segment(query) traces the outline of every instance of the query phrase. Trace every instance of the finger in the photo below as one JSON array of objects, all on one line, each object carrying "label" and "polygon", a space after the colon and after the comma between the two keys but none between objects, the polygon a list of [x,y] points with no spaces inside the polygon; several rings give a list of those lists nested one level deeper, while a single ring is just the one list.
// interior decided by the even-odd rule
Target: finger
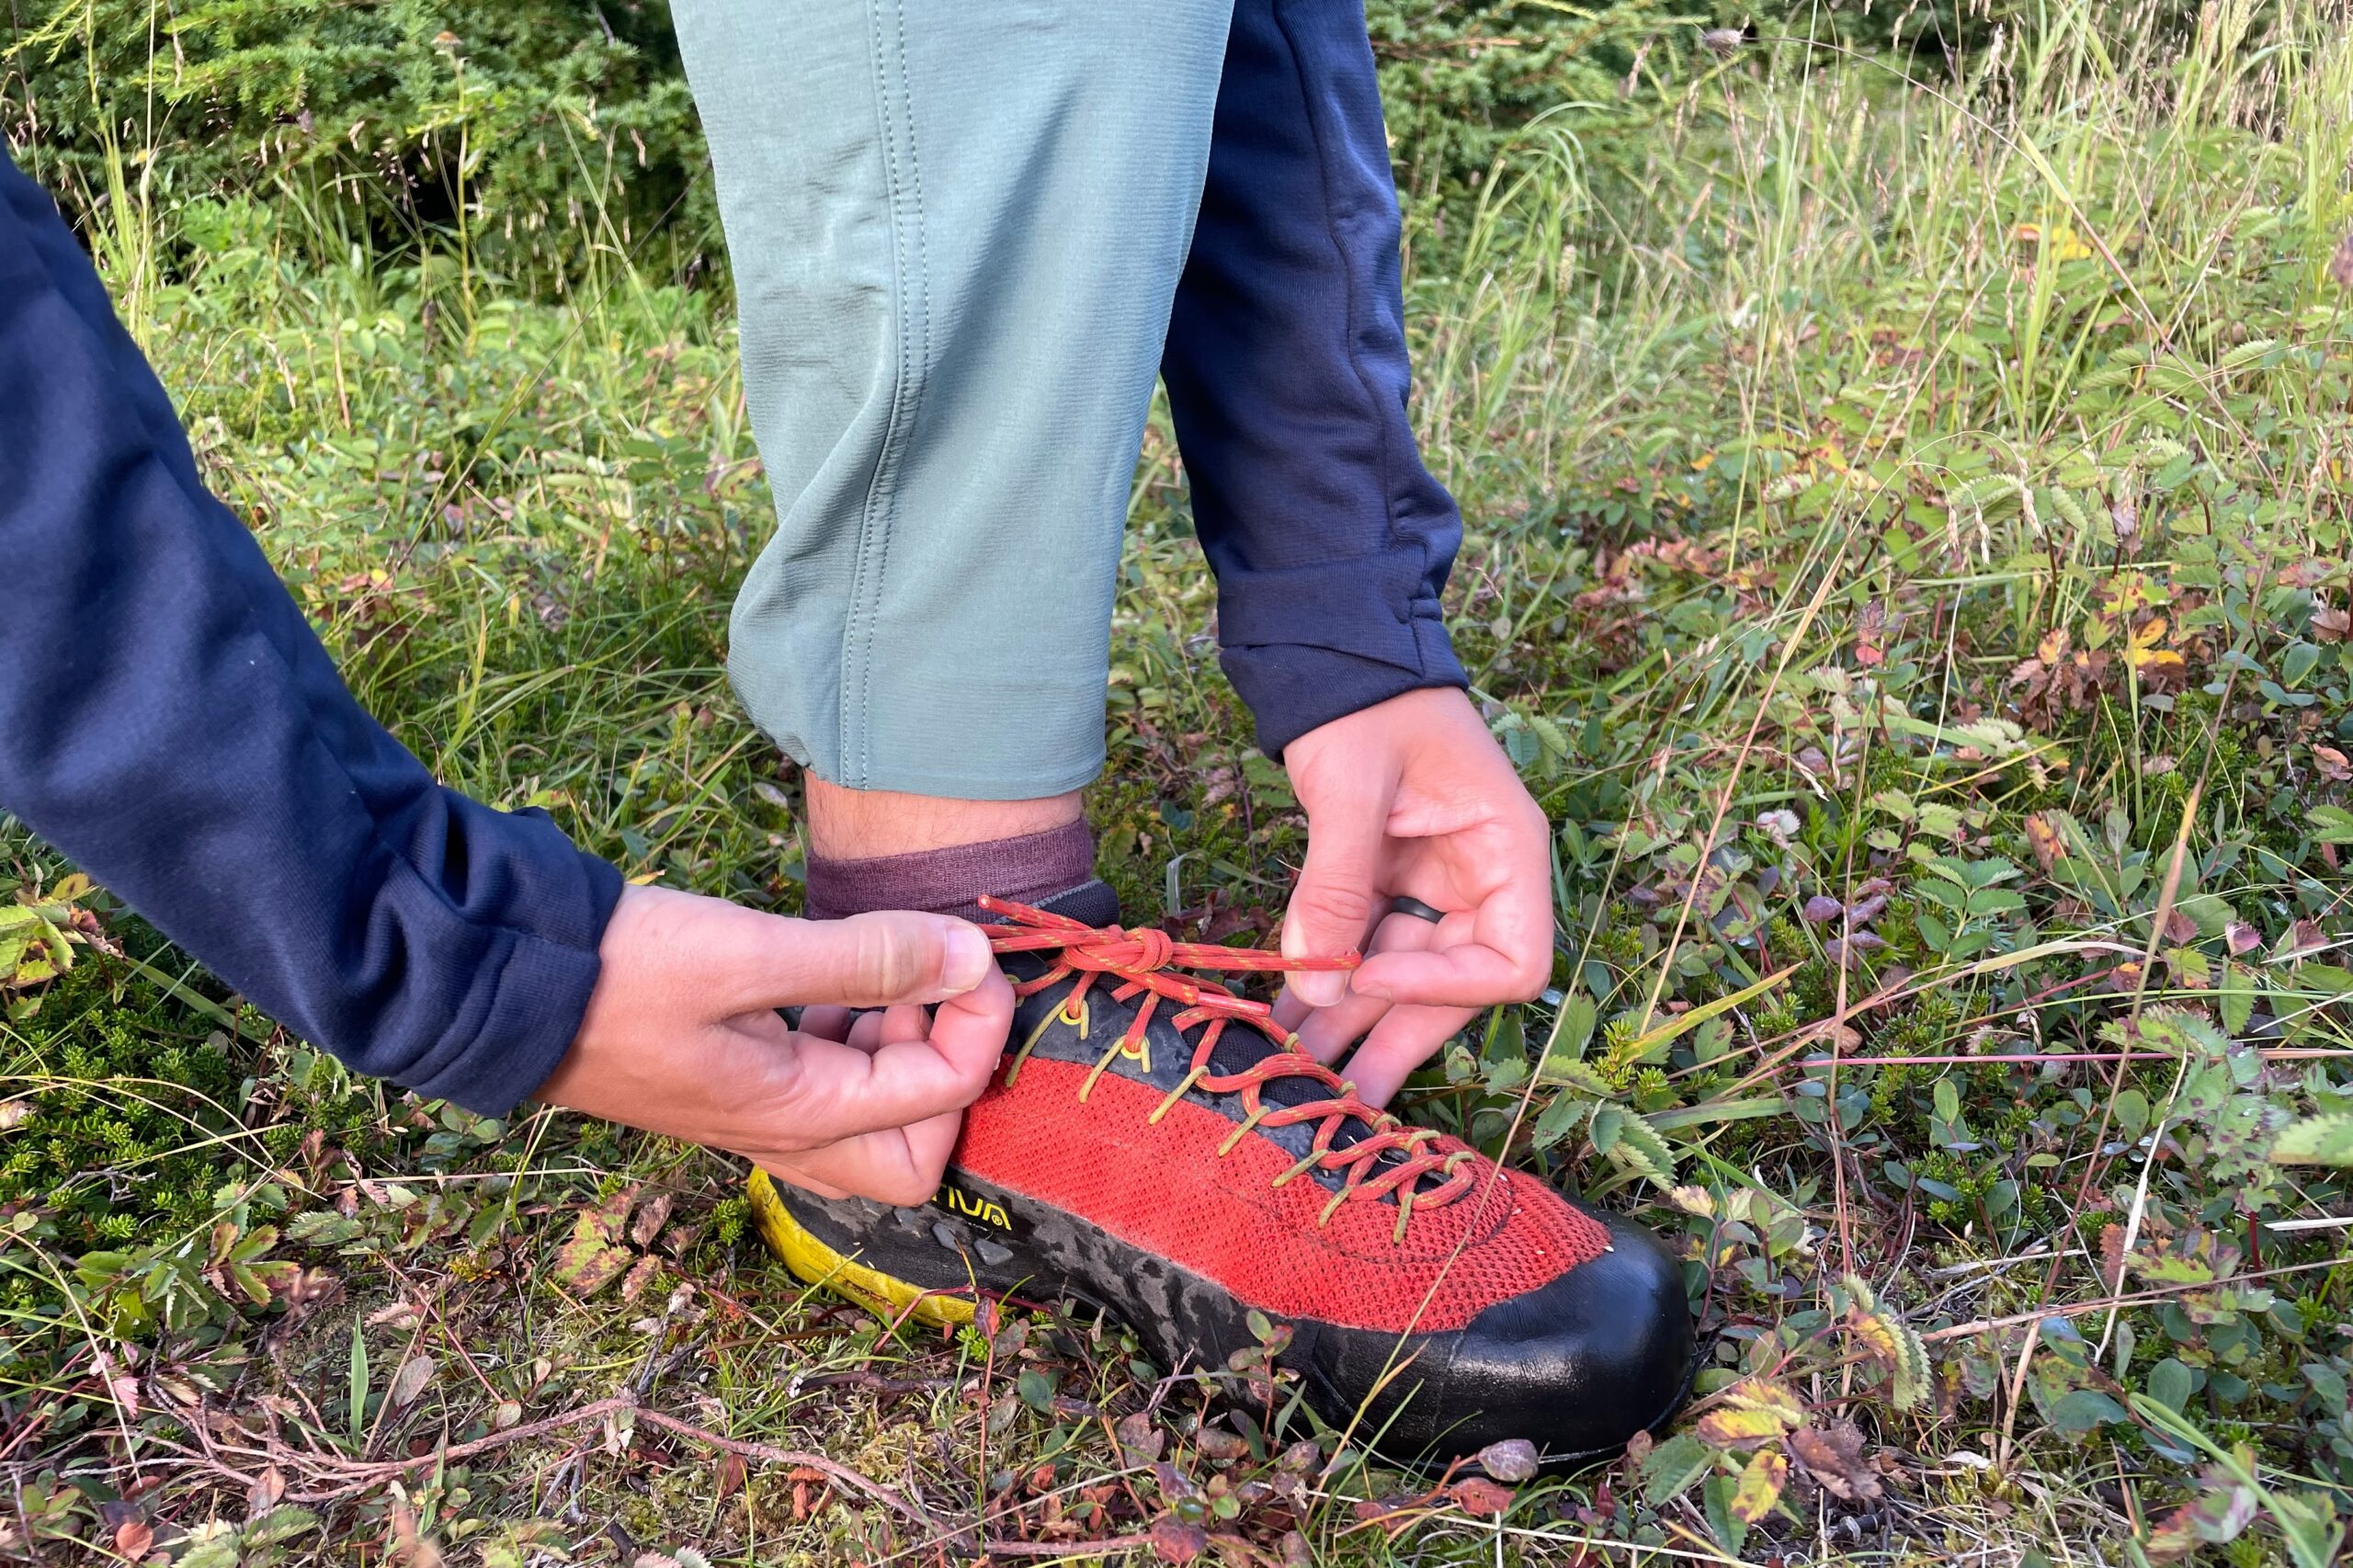
[{"label": "finger", "polygon": [[1472,941],[1439,950],[1383,954],[1367,961],[1353,983],[1359,991],[1396,1002],[1425,1006],[1477,1007],[1533,999],[1542,990],[1547,975],[1541,969],[1531,973],[1526,964],[1483,942]]},{"label": "finger", "polygon": [[847,1007],[827,1005],[803,1008],[799,1028],[801,1032],[835,1040],[846,1040],[856,1015]]},{"label": "finger", "polygon": [[[1300,879],[1287,908],[1281,948],[1290,958],[1336,958],[1357,948],[1373,923],[1380,900],[1376,885],[1390,801],[1388,790],[1365,787],[1379,781],[1368,780],[1340,795],[1310,803],[1309,843]],[[1345,971],[1295,971],[1287,977],[1287,989],[1313,1007],[1336,1005],[1348,992],[1350,979]]]},{"label": "finger", "polygon": [[997,970],[985,936],[976,926],[948,916],[904,911],[875,912],[834,921],[795,920],[725,906],[731,914],[698,922],[692,934],[692,970],[729,1013],[795,1004],[863,1006],[938,1002],[970,990]]},{"label": "finger", "polygon": [[773,1155],[756,1158],[755,1164],[775,1179],[818,1197],[836,1200],[851,1196],[848,1190],[825,1182],[803,1170],[795,1163],[801,1156],[797,1154],[792,1162]]},{"label": "finger", "polygon": [[896,1206],[910,1207],[927,1202],[938,1191],[961,1121],[961,1113],[950,1112],[908,1128],[869,1132],[778,1159],[762,1159],[763,1168],[822,1197],[857,1196]]},{"label": "finger", "polygon": [[1479,1008],[1403,1006],[1391,1008],[1348,1059],[1343,1075],[1356,1085],[1358,1096],[1374,1107],[1386,1107],[1407,1078],[1480,1013]]},{"label": "finger", "polygon": [[[1302,1051],[1327,1065],[1338,1059],[1354,1040],[1363,1038],[1392,1006],[1388,998],[1351,991],[1337,1005],[1307,1012],[1298,1023],[1289,1026],[1299,1037]],[[1371,952],[1422,949],[1442,940],[1439,926],[1409,915],[1391,915],[1381,920],[1365,947]]]},{"label": "finger", "polygon": [[960,1072],[984,1085],[996,1068],[1007,1041],[1017,1001],[1011,982],[994,966],[982,983],[972,990],[941,1004],[931,1013],[926,1025],[928,1044]]},{"label": "finger", "polygon": [[[1540,837],[1531,856],[1517,832],[1495,835],[1491,861],[1509,870],[1470,914],[1466,934],[1462,914],[1450,914],[1440,927],[1440,942],[1428,952],[1383,952],[1370,960],[1351,977],[1353,990],[1408,1004],[1472,1007],[1533,999],[1550,979],[1553,934],[1548,869]],[[1487,854],[1489,845],[1472,846],[1474,853]]]},{"label": "finger", "polygon": [[[921,1025],[919,1009],[894,1037],[888,1016],[873,1026],[878,1040],[870,1054],[855,1045],[804,1037],[799,1040],[792,1089],[783,1113],[793,1119],[790,1132],[795,1142],[833,1142],[866,1132],[902,1128],[949,1112],[960,1111],[983,1089],[1001,1054],[1014,1008],[1011,983],[997,972],[977,988],[939,1006],[926,1033],[906,1037]],[[864,1018],[851,1031],[856,1040]]]},{"label": "finger", "polygon": [[1388,998],[1350,994],[1334,1006],[1313,1009],[1294,1031],[1301,1050],[1320,1062],[1330,1065],[1346,1054],[1350,1045],[1373,1028],[1393,1005]]},{"label": "finger", "polygon": [[881,1010],[869,1010],[858,1014],[845,1038],[845,1042],[870,1054],[887,1043],[918,1041],[926,1038],[927,1022],[924,1008],[915,1005],[903,1005]]},{"label": "finger", "polygon": [[[813,1187],[843,1189],[894,1205],[907,1206],[927,1201],[937,1190],[961,1130],[961,1111],[948,1111],[900,1128],[866,1132],[796,1154],[786,1162]],[[850,1044],[870,1051],[927,1044],[934,1026],[922,1006],[906,1005],[860,1015],[851,1031]],[[1004,996],[982,995],[962,1012],[981,1016],[975,1042],[986,1043],[988,1011],[1001,1001],[1009,1022],[1011,986],[999,976]],[[965,1018],[950,1017],[950,1034],[974,1028]],[[986,1056],[990,1070],[997,1058],[993,1046]],[[962,1051],[966,1042],[951,1039],[950,1050]]]}]

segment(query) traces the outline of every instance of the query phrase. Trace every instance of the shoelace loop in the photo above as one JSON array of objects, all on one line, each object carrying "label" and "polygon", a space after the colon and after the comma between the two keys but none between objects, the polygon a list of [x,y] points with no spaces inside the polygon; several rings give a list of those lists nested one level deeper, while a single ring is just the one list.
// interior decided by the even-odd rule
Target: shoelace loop
[{"label": "shoelace loop", "polygon": [[[1251,1128],[1318,1123],[1309,1152],[1277,1185],[1315,1168],[1339,1173],[1342,1182],[1318,1223],[1347,1199],[1375,1200],[1394,1194],[1400,1210],[1396,1229],[1401,1238],[1413,1208],[1443,1206],[1476,1185],[1476,1152],[1432,1130],[1410,1127],[1362,1100],[1343,1078],[1300,1050],[1296,1037],[1277,1030],[1268,1006],[1236,994],[1216,983],[1173,971],[1176,968],[1235,972],[1353,970],[1362,960],[1355,953],[1331,959],[1292,959],[1270,950],[1176,942],[1156,927],[1094,927],[1076,919],[984,894],[980,907],[1015,924],[988,932],[995,953],[1056,952],[1048,972],[1015,986],[1018,995],[1035,994],[1075,974],[1078,978],[1063,1006],[1067,1017],[1079,1017],[1087,990],[1108,976],[1116,1002],[1143,997],[1133,1020],[1085,1081],[1081,1098],[1120,1053],[1150,1066],[1146,1028],[1162,998],[1183,1006],[1170,1022],[1179,1033],[1201,1027],[1186,1076],[1152,1116],[1154,1121],[1190,1089],[1240,1096],[1246,1115],[1218,1153],[1226,1153]],[[1239,1021],[1257,1028],[1280,1048],[1237,1074],[1211,1073],[1211,1057],[1227,1023]],[[1260,1093],[1268,1083],[1285,1077],[1311,1079],[1330,1092],[1324,1097],[1290,1107],[1267,1107]],[[1353,1142],[1336,1148],[1333,1142],[1349,1119],[1371,1130]],[[1029,1049],[1025,1046],[1007,1074],[1010,1084]],[[1417,1189],[1425,1176],[1442,1178],[1427,1191]]]}]

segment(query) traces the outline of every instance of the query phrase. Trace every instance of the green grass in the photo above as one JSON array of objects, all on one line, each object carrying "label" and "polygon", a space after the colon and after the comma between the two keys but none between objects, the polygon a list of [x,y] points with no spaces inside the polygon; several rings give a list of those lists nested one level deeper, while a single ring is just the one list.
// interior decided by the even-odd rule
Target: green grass
[{"label": "green grass", "polygon": [[[2349,1108],[2347,515],[2353,384],[2344,330],[2353,58],[2338,13],[2295,5],[2256,28],[2225,6],[2187,44],[2064,4],[1956,80],[1768,46],[1662,96],[1654,117],[1543,119],[1497,165],[1468,228],[1415,227],[1408,278],[1428,454],[1471,519],[1450,606],[1481,700],[1557,825],[1558,999],[1486,1018],[1412,1086],[1415,1115],[1660,1225],[1689,1249],[1715,1347],[1696,1414],[1644,1459],[1521,1489],[1501,1518],[1345,1454],[1295,1410],[1270,1430],[1245,1372],[1165,1383],[1112,1324],[1009,1313],[995,1335],[892,1335],[765,1264],[721,1158],[542,1112],[491,1124],[351,1083],[115,914],[117,954],[74,946],[55,858],[17,834],[0,850],[77,965],[18,995],[0,1035],[6,1346],[0,1443],[25,1497],[10,1530],[171,1550],[182,1562],[357,1560],[614,1561],[692,1548],[712,1562],[927,1562],[997,1541],[1084,1541],[1199,1519],[1232,1562],[1497,1562],[1646,1556],[2100,1562],[2184,1554],[2318,1566],[2353,1502],[2353,1306],[2339,1169],[2269,1158],[2280,1131]],[[103,249],[217,485],[253,521],[369,705],[451,783],[502,805],[541,804],[631,874],[790,910],[799,858],[797,781],[733,706],[720,667],[728,593],[770,524],[721,301],[608,264],[564,306],[515,302],[450,261],[368,256],[324,267],[299,213],[236,200],[147,218],[199,244],[182,273],[136,222]],[[1303,843],[1296,809],[1214,671],[1211,600],[1161,423],[1139,470],[1114,639],[1111,772],[1093,801],[1114,880],[1137,916],[1266,936]],[[817,1471],[721,1451],[648,1420],[532,1428],[623,1392],[710,1433],[824,1458],[921,1502],[930,1527],[828,1493]],[[612,1224],[642,1270],[582,1301],[550,1276],[585,1210],[648,1212]],[[439,1469],[353,1470],[515,1430],[533,1432]]]}]

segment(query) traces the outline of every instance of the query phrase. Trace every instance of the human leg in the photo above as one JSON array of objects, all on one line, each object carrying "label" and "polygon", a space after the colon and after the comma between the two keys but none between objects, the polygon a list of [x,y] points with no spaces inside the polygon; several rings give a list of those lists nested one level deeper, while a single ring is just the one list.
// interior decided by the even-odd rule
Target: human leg
[{"label": "human leg", "polygon": [[[1102,7],[1041,0],[973,7],[946,0],[814,0],[781,7],[744,0],[682,0],[676,9],[686,61],[710,141],[741,307],[746,396],[779,508],[779,530],[748,576],[733,615],[731,672],[755,721],[829,786],[941,800],[1032,802],[1074,792],[1100,770],[1109,608],[1130,480],[1206,164],[1229,0]],[[856,811],[821,790],[822,836],[858,856],[967,841],[1002,823],[939,809],[910,843],[904,810]]]}]

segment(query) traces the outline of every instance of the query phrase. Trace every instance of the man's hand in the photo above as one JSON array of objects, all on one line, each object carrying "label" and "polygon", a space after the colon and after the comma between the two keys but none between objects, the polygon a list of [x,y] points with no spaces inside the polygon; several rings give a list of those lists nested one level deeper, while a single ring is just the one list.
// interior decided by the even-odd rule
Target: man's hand
[{"label": "man's hand", "polygon": [[[1329,1064],[1362,1039],[1346,1071],[1364,1099],[1383,1106],[1414,1069],[1485,1006],[1533,998],[1549,980],[1553,936],[1548,824],[1463,692],[1452,688],[1412,691],[1312,730],[1287,746],[1284,762],[1310,824],[1307,859],[1288,911],[1281,947],[1290,957],[1335,956],[1358,948],[1371,955],[1353,974],[1332,971],[1292,973],[1277,1006],[1276,1021],[1297,1031],[1307,1051]],[[1444,913],[1442,924],[1384,911],[1402,893]]]},{"label": "man's hand", "polygon": [[[574,1044],[537,1097],[553,1104],[743,1155],[781,1178],[830,1198],[854,1193],[894,1204],[922,1203],[936,1192],[966,1107],[984,1087],[1009,1030],[1015,999],[979,928],[950,917],[908,913],[870,914],[827,923],[765,915],[721,900],[649,887],[626,889],[600,945],[603,969]],[[776,1007],[806,1005],[801,1031],[790,1029]],[[888,1007],[849,1021],[848,1007]]]}]

